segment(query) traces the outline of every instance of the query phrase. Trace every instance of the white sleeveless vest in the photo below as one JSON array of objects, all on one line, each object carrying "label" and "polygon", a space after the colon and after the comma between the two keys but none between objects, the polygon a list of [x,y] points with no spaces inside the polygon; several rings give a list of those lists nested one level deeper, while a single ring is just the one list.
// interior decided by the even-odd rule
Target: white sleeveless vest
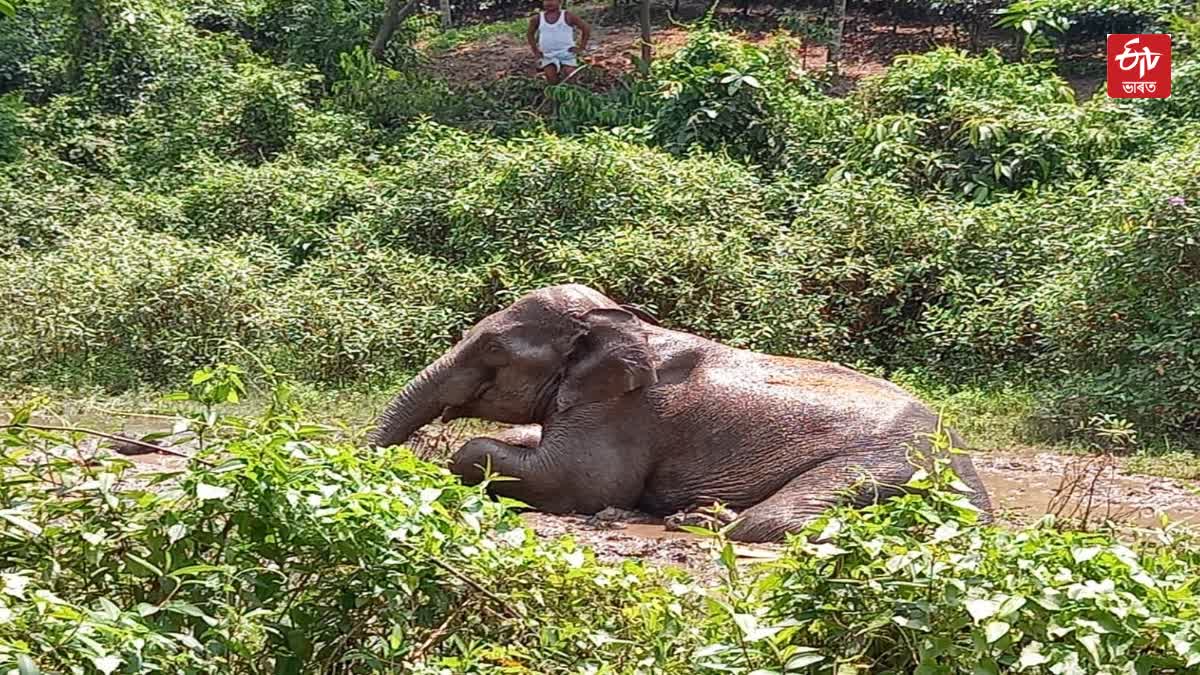
[{"label": "white sleeveless vest", "polygon": [[565,55],[574,45],[574,29],[565,21],[566,10],[560,10],[558,20],[554,23],[548,23],[545,16],[545,12],[539,12],[539,24],[538,28],[539,38],[539,48],[545,56]]}]

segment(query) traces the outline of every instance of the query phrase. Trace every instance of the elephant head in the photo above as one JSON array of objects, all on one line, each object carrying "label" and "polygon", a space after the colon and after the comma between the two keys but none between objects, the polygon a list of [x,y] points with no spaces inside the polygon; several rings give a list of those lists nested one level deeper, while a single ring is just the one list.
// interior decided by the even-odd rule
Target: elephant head
[{"label": "elephant head", "polygon": [[413,433],[439,416],[445,422],[465,416],[513,424],[541,423],[555,412],[592,402],[609,399],[658,381],[647,343],[646,324],[634,313],[587,286],[568,285],[545,288],[529,294],[505,309],[487,317],[466,332],[460,341],[413,379],[386,407],[368,441],[374,446],[385,447],[405,442]]}]

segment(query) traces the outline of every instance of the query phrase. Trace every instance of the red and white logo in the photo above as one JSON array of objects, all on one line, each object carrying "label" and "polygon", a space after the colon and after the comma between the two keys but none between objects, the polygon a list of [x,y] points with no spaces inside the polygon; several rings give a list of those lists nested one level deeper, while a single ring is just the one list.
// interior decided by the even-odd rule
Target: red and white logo
[{"label": "red and white logo", "polygon": [[1166,98],[1170,96],[1171,84],[1171,39],[1169,34],[1109,34],[1107,40],[1107,93],[1110,98]]}]

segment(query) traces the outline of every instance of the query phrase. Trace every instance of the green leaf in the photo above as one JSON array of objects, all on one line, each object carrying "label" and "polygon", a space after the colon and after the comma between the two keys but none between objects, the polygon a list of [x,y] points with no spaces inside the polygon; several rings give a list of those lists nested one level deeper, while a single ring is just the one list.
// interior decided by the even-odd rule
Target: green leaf
[{"label": "green leaf", "polygon": [[972,599],[965,602],[966,609],[976,623],[995,615],[1000,605],[994,601],[983,599]]},{"label": "green leaf", "polygon": [[997,663],[991,659],[984,659],[977,663],[976,663],[972,671],[972,675],[1000,675],[1001,672]]},{"label": "green leaf", "polygon": [[726,543],[722,549],[720,556],[721,561],[724,567],[728,570],[732,570],[736,569],[736,555],[732,545],[730,543]]},{"label": "green leaf", "polygon": [[1012,626],[1008,623],[1003,621],[994,621],[988,623],[985,627],[985,637],[988,644],[994,643],[1006,635]]},{"label": "green leaf", "polygon": [[192,604],[180,601],[175,601],[166,605],[165,609],[172,612],[202,619],[211,626],[215,626],[218,621],[205,613],[199,608]]},{"label": "green leaf", "polygon": [[193,576],[210,572],[220,572],[223,568],[211,565],[201,564],[182,567],[171,571],[170,576],[182,577],[185,576]]},{"label": "green leaf", "polygon": [[[797,655],[788,661],[785,666],[785,670],[796,670],[810,666],[825,660],[825,656],[814,651]],[[813,648],[804,648],[808,650]]]},{"label": "green leaf", "polygon": [[1100,636],[1096,634],[1077,635],[1076,638],[1081,645],[1087,650],[1093,661],[1097,666],[1101,665],[1101,659],[1099,651],[1100,643]]},{"label": "green leaf", "polygon": [[34,536],[40,535],[43,530],[40,526],[28,520],[20,515],[15,511],[7,510],[5,511],[0,511],[0,519],[3,519]]},{"label": "green leaf", "polygon": [[1035,641],[1025,645],[1021,652],[1018,664],[1020,671],[1047,663],[1051,660],[1041,652],[1042,643]]},{"label": "green leaf", "polygon": [[164,576],[163,572],[160,568],[149,561],[141,557],[131,553],[126,553],[126,558],[144,568],[157,576]]}]

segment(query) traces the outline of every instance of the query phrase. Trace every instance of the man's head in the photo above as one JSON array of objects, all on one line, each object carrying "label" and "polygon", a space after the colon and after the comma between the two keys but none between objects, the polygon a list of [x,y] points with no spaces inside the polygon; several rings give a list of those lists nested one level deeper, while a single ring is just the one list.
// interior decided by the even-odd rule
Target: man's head
[{"label": "man's head", "polygon": [[561,0],[543,0],[543,7],[544,11],[553,12],[558,12],[561,8]]}]

